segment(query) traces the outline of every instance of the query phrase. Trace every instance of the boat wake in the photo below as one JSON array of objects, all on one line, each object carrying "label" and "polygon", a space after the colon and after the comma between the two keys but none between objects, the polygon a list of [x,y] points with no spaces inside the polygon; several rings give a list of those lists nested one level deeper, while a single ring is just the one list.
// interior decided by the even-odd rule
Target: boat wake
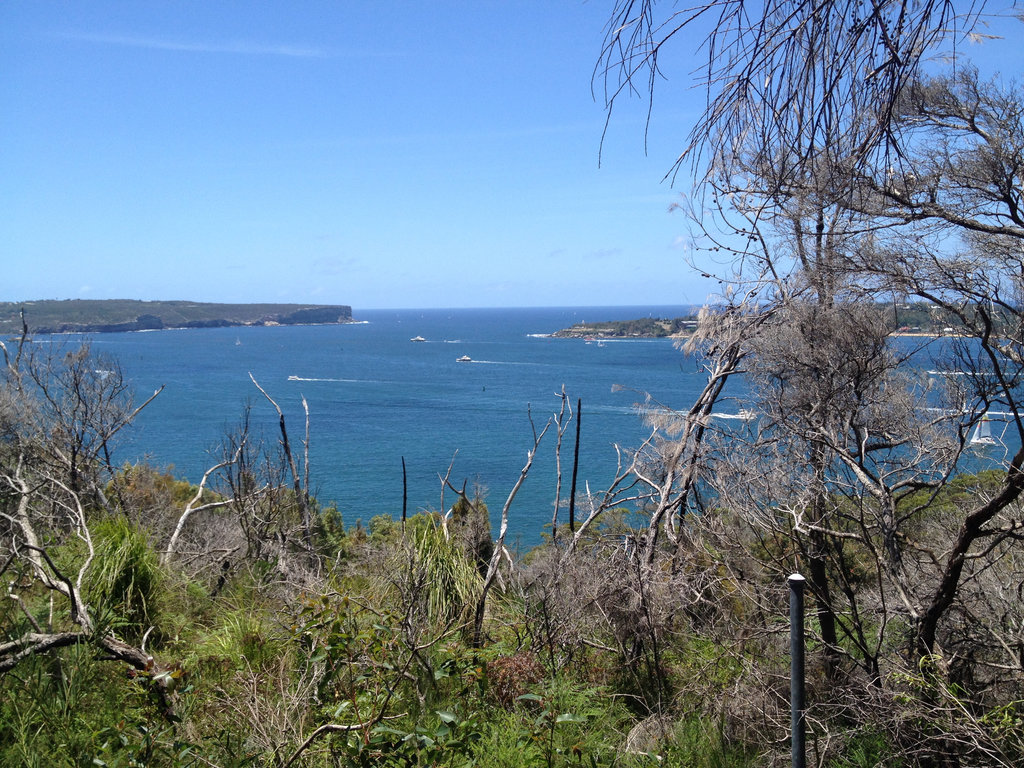
[{"label": "boat wake", "polygon": [[362,382],[369,383],[381,383],[379,382],[371,382],[367,380],[338,378],[318,377],[303,377],[292,375],[288,376],[288,381],[307,382],[321,382],[344,383],[358,383]]},{"label": "boat wake", "polygon": [[711,416],[715,418],[729,420],[738,420],[747,422],[755,419],[757,414],[752,411],[742,410],[738,413],[712,413]]},{"label": "boat wake", "polygon": [[[969,417],[973,416],[972,412],[966,409],[953,409],[934,407],[927,407],[920,410],[931,413],[935,413],[947,416],[956,416]],[[1008,411],[995,411],[992,410],[984,412],[986,416],[995,421],[1000,421],[1012,419],[1014,414]]]}]

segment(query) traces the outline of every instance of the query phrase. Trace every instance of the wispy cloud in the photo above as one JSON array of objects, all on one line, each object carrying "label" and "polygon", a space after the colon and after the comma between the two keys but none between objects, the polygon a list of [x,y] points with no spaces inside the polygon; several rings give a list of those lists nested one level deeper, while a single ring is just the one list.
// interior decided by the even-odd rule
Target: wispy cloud
[{"label": "wispy cloud", "polygon": [[332,58],[338,55],[335,51],[317,47],[275,43],[264,43],[249,41],[192,41],[150,37],[102,34],[82,32],[67,32],[59,34],[60,38],[101,45],[109,45],[176,52],[229,54],[255,56],[276,56],[296,58]]}]

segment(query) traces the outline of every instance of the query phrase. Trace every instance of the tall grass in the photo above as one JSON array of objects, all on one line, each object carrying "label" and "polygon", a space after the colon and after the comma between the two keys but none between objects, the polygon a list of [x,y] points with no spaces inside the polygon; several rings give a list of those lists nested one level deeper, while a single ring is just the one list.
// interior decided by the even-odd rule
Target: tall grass
[{"label": "tall grass", "polygon": [[464,553],[456,542],[447,540],[440,529],[432,526],[425,528],[416,535],[415,546],[414,573],[420,578],[425,589],[425,602],[428,618],[443,623],[451,622],[469,618],[482,589],[482,580],[476,566]]},{"label": "tall grass", "polygon": [[85,594],[99,620],[105,623],[130,642],[138,642],[157,621],[162,574],[158,556],[150,545],[144,532],[126,518],[118,516],[99,521],[93,528],[93,537],[96,554],[85,581]]}]

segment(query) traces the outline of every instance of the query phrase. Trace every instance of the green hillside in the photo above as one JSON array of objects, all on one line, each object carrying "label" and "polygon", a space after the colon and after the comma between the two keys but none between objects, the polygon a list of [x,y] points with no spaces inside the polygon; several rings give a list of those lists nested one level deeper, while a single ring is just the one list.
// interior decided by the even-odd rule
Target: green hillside
[{"label": "green hillside", "polygon": [[22,327],[21,312],[31,333],[89,332],[94,333],[181,328],[220,327],[264,325],[325,324],[352,322],[351,306],[345,305],[265,304],[234,304],[179,301],[93,300],[70,299],[17,302],[0,302],[0,334],[18,334]]}]

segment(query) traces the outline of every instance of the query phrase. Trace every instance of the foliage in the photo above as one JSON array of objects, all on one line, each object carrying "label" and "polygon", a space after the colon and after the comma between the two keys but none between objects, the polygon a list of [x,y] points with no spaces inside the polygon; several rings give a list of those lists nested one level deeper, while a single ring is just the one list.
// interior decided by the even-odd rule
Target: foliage
[{"label": "foliage", "polygon": [[[645,587],[659,608],[645,620],[659,643],[658,663],[674,695],[655,697],[642,686],[660,686],[653,678],[623,672],[649,652],[650,636],[621,634],[635,620],[627,610],[610,624],[612,601],[628,598],[630,576],[609,580],[622,547],[607,546],[629,532],[591,536],[575,558],[591,557],[593,569],[564,572],[569,583],[581,579],[597,590],[581,604],[581,592],[547,593],[545,631],[535,586],[527,601],[510,595],[491,604],[492,643],[477,651],[459,631],[460,606],[471,604],[479,574],[468,552],[446,538],[435,517],[424,516],[370,540],[341,542],[348,554],[302,593],[288,590],[272,570],[238,570],[216,594],[162,566],[142,531],[126,518],[98,515],[91,526],[94,545],[103,562],[88,578],[86,592],[105,624],[125,638],[144,636],[157,655],[178,661],[171,719],[164,718],[165,701],[146,675],[127,675],[82,644],[36,656],[0,680],[0,736],[5,764],[197,765],[280,765],[298,753],[293,765],[648,766],[665,763],[728,768],[759,764],[769,741],[784,738],[785,709],[768,680],[781,675],[787,661],[771,637],[786,610],[780,598],[766,605],[763,581],[751,569],[757,588],[723,577],[723,557],[739,540],[714,542],[715,525],[702,532],[707,549],[693,549],[678,574],[665,570]],[[941,744],[940,733],[967,736],[1016,759],[1024,741],[1018,702],[983,709],[952,687],[936,688],[927,675],[905,672],[889,696],[845,706],[841,685],[827,701],[814,694],[821,686],[812,643],[809,668],[816,746],[823,764],[837,767],[916,764],[908,745]],[[934,502],[937,510],[956,504],[957,494],[974,492],[987,481],[964,478]],[[28,590],[21,598],[37,617],[44,592]],[[539,570],[558,551],[549,544],[530,561]],[[718,586],[707,583],[695,601],[680,599],[715,573]],[[659,713],[627,705],[641,700],[665,702]],[[70,548],[60,562],[77,562],[83,550]],[[328,725],[330,729],[299,752],[309,735]],[[901,733],[892,732],[884,723],[903,723]],[[19,615],[7,607],[5,625]],[[753,619],[766,609],[761,630]]]},{"label": "foliage", "polygon": [[150,546],[145,533],[123,517],[116,516],[101,520],[93,525],[96,567],[89,570],[84,593],[99,616],[110,616],[111,627],[137,642],[158,620],[160,589],[162,576],[157,556]]},{"label": "foliage", "polygon": [[128,766],[186,766],[196,764],[191,747],[175,731],[175,726],[163,720],[150,693],[143,684],[131,681],[93,658],[89,651],[80,646],[46,658],[39,657],[0,680],[0,764],[12,766],[68,766],[91,765]]},{"label": "foliage", "polygon": [[336,505],[332,504],[321,510],[318,516],[317,532],[319,540],[320,549],[330,556],[344,555],[346,542],[345,529],[342,515]]}]

